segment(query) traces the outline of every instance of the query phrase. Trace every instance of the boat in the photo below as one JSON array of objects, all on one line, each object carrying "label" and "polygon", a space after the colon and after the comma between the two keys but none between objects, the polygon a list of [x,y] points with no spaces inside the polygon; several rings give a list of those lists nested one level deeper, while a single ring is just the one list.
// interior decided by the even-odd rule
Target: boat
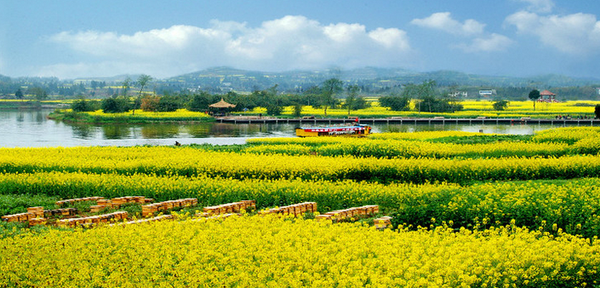
[{"label": "boat", "polygon": [[356,124],[351,126],[342,126],[320,127],[302,127],[296,128],[296,136],[301,137],[307,137],[330,136],[346,136],[363,137],[371,133],[371,126],[365,125]]}]

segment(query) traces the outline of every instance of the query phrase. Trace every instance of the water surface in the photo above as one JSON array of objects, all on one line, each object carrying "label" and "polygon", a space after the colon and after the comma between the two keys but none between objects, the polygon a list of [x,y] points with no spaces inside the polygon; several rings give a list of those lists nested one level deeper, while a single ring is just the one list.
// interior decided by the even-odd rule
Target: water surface
[{"label": "water surface", "polygon": [[[210,123],[181,124],[177,123],[137,124],[73,124],[47,119],[47,115],[52,111],[32,111],[0,110],[0,147],[58,147],[87,146],[124,146],[147,145],[173,145],[176,141],[182,144],[216,144],[220,145],[237,144],[244,144],[249,138],[274,137],[294,137],[294,130],[297,124],[244,124]],[[556,127],[551,125],[528,125],[516,124],[512,125],[452,124],[441,125],[435,124],[373,124],[373,133],[388,132],[445,131],[458,131],[528,135],[539,131]]]}]

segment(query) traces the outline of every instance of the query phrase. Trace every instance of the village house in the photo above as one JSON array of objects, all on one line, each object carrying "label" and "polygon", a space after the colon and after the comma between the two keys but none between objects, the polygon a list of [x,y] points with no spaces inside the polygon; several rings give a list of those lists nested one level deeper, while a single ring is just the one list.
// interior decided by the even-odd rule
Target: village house
[{"label": "village house", "polygon": [[537,100],[540,102],[554,103],[558,102],[556,99],[556,94],[553,93],[548,90],[543,90],[545,91],[540,92],[540,98]]}]

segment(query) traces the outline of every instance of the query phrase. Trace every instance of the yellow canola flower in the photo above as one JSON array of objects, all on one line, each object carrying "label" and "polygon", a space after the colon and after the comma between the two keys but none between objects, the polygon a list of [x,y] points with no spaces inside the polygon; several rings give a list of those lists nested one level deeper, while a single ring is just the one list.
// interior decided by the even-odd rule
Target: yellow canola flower
[{"label": "yellow canola flower", "polygon": [[[398,181],[418,183],[433,182],[454,182],[459,183],[476,180],[543,179],[553,179],[557,177],[600,177],[600,155],[583,156],[579,155],[546,158],[538,157],[526,158],[522,157],[484,158],[465,159],[403,158],[392,159],[360,158],[349,156],[315,157],[311,155],[292,155],[241,153],[208,151],[187,147],[74,147],[72,148],[0,148],[0,171],[7,173],[32,173],[45,171],[80,172],[101,174],[112,173],[127,175],[137,174],[158,175],[202,176],[243,179],[274,179],[341,180],[345,179],[360,180]],[[549,144],[540,148],[553,146]]]},{"label": "yellow canola flower", "polygon": [[206,119],[211,118],[211,116],[203,112],[198,112],[190,111],[186,109],[179,109],[175,111],[171,112],[157,112],[145,111],[138,109],[136,109],[134,114],[133,111],[120,113],[105,113],[101,110],[90,112],[82,112],[91,116],[101,118],[126,118],[130,119],[151,120],[153,119],[158,120],[174,120],[172,121],[183,120]]},{"label": "yellow canola flower", "polygon": [[[570,101],[555,103],[536,103],[536,109],[534,110],[532,101],[510,101],[508,107],[502,111],[497,111],[493,109],[493,105],[494,101],[485,100],[481,101],[468,100],[457,102],[463,106],[463,110],[452,113],[438,113],[420,112],[416,111],[416,101],[412,101],[411,105],[411,111],[393,111],[386,107],[381,107],[376,99],[371,99],[372,106],[364,109],[350,111],[350,116],[366,118],[379,117],[431,117],[442,116],[448,118],[474,118],[478,117],[503,118],[519,118],[523,117],[542,118],[554,118],[557,116],[576,116],[580,115],[593,116],[594,110],[594,106],[600,103],[599,101]],[[316,109],[311,106],[302,106],[302,115],[326,116],[323,109]],[[335,109],[329,108],[327,111],[327,117],[339,117],[344,118],[348,117],[348,109]],[[240,114],[251,114],[266,113],[266,108],[258,107],[248,112],[240,112]],[[291,106],[286,106],[281,114],[290,116],[294,114],[294,108]]]},{"label": "yellow canola flower", "polygon": [[597,285],[600,262],[600,246],[564,234],[553,238],[518,228],[497,228],[476,232],[465,230],[454,232],[448,229],[409,231],[379,231],[366,225],[345,223],[333,225],[329,222],[262,216],[241,216],[214,221],[208,220],[165,221],[129,226],[102,227],[97,229],[68,231],[52,230],[44,234],[0,239],[0,247],[4,248],[0,256],[0,284],[11,287],[33,286],[56,287],[188,287],[192,286],[259,287],[459,287],[496,287],[506,285],[517,287],[528,285],[535,287]]}]

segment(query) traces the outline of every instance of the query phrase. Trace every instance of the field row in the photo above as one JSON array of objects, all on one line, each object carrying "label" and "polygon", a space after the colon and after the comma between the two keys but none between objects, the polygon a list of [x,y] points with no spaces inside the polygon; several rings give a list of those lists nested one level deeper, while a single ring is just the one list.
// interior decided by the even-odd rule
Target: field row
[{"label": "field row", "polygon": [[[453,222],[453,228],[498,225],[505,225],[514,220],[517,225],[537,229],[541,227],[549,231],[560,229],[567,232],[591,237],[600,235],[600,179],[596,178],[561,181],[541,181],[486,183],[463,186],[448,183],[419,185],[407,184],[385,184],[348,181],[259,180],[255,179],[242,180],[202,177],[160,177],[145,175],[134,175],[98,174],[46,172],[31,174],[0,174],[0,194],[7,195],[18,193],[31,195],[42,194],[66,199],[95,195],[111,198],[127,195],[139,195],[162,201],[184,198],[198,198],[198,205],[209,206],[240,201],[246,199],[255,199],[257,209],[311,201],[319,203],[318,212],[323,212],[373,204],[379,205],[382,213],[394,216],[395,225],[427,226]],[[0,211],[10,214],[25,212],[25,208],[11,210],[0,206]],[[35,197],[30,206],[42,206]],[[54,202],[50,202],[45,209],[55,209]]]},{"label": "field row", "polygon": [[[363,109],[351,111],[351,117],[358,117],[433,117],[440,116],[454,118],[475,118],[483,116],[493,118],[519,118],[523,117],[544,118],[553,118],[559,115],[565,116],[568,115],[574,116],[585,115],[589,117],[594,117],[594,106],[600,102],[596,101],[571,101],[556,103],[537,103],[534,111],[532,101],[510,101],[508,107],[502,111],[496,111],[493,107],[494,101],[478,101],[468,100],[458,102],[465,107],[462,111],[442,113],[419,112],[415,111],[416,102],[414,101],[410,104],[412,111],[393,111],[386,107],[381,107],[375,97],[370,102],[373,106]],[[327,117],[341,117],[345,118],[349,116],[347,109],[335,109],[329,108],[327,111]],[[302,115],[324,115],[323,109],[316,109],[310,106],[302,106]],[[248,112],[238,112],[242,114],[256,115],[260,113],[266,114],[266,108],[258,107]],[[282,114],[287,116],[291,116],[295,113],[292,106],[284,107]]]},{"label": "field row", "polygon": [[363,157],[392,158],[409,158],[413,157],[442,158],[460,157],[465,158],[530,157],[558,157],[569,155],[589,154],[596,155],[600,150],[600,128],[592,127],[573,127],[541,131],[532,136],[524,136],[488,134],[455,131],[433,132],[397,133],[383,133],[370,135],[366,138],[358,139],[339,137],[291,138],[271,138],[249,139],[248,141],[252,146],[246,148],[242,147],[239,151],[245,152],[270,154],[305,155],[340,156],[345,155]]},{"label": "field row", "polygon": [[349,179],[359,181],[375,181],[385,183],[398,181],[416,183],[439,182],[467,183],[475,181],[550,179],[564,179],[586,177],[600,177],[600,156],[566,156],[558,158],[526,158],[510,157],[494,159],[445,159],[423,158],[396,159],[360,158],[347,156],[325,157],[243,153],[203,151],[191,148],[153,147],[102,147],[94,148],[78,147],[76,148],[16,149],[0,149],[0,172],[5,173],[32,173],[58,171],[63,172],[82,172],[99,174],[104,173],[130,175],[141,174],[165,176],[177,175],[190,177],[201,176],[240,179],[282,179],[331,180]]},{"label": "field row", "polygon": [[598,268],[600,264],[600,245],[564,234],[550,236],[545,233],[508,226],[472,232],[464,229],[458,232],[440,227],[432,231],[380,231],[361,224],[345,223],[333,225],[329,222],[265,216],[241,216],[216,220],[188,221],[162,221],[124,227],[118,226],[69,231],[51,230],[43,234],[0,239],[0,246],[4,247],[0,257],[0,282],[9,287],[50,286],[128,287],[134,285],[140,287],[168,286],[173,287],[205,286],[244,287],[284,286],[289,287],[460,287],[578,287],[598,285]]}]

